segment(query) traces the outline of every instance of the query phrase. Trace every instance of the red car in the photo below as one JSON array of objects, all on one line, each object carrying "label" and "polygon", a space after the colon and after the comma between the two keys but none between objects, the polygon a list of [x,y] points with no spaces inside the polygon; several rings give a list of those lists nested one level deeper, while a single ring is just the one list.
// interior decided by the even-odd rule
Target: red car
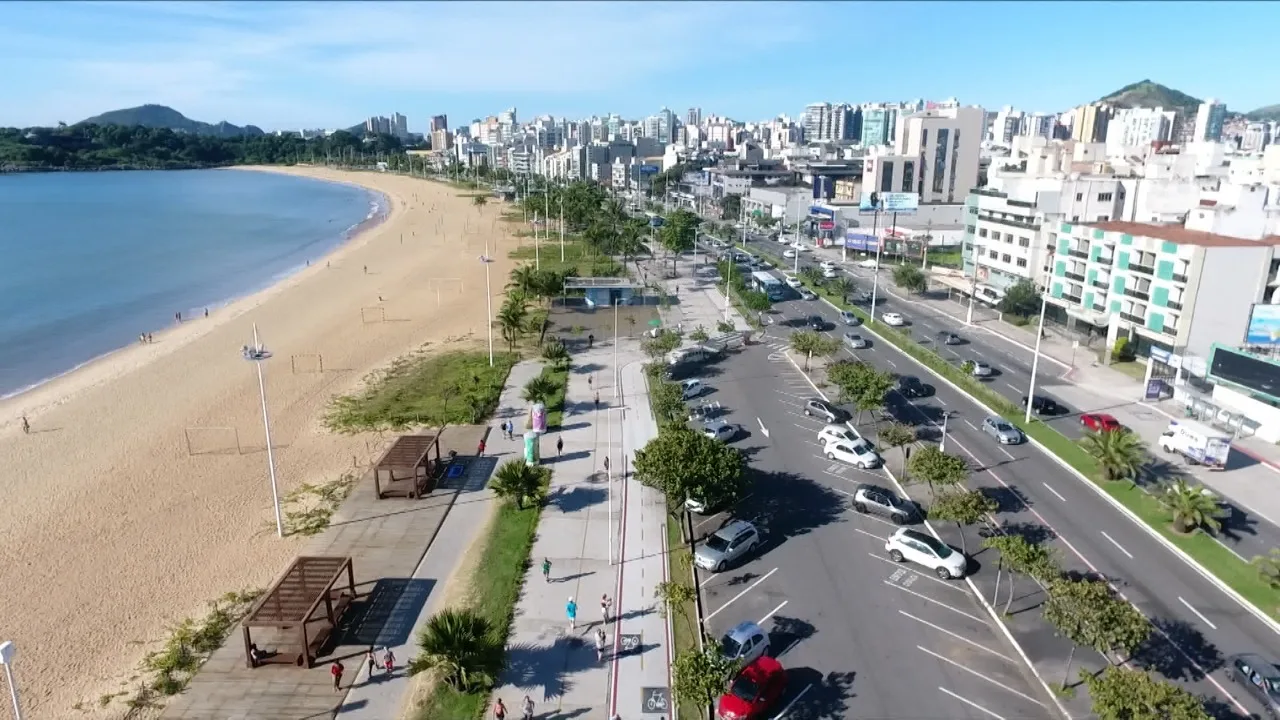
[{"label": "red car", "polygon": [[1087,413],[1080,416],[1081,423],[1090,430],[1099,432],[1106,431],[1112,431],[1124,428],[1113,416],[1103,413]]},{"label": "red car", "polygon": [[771,707],[782,695],[786,686],[786,674],[780,662],[764,654],[742,669],[731,683],[729,691],[720,698],[717,704],[717,717],[721,720],[757,720],[765,717]]}]

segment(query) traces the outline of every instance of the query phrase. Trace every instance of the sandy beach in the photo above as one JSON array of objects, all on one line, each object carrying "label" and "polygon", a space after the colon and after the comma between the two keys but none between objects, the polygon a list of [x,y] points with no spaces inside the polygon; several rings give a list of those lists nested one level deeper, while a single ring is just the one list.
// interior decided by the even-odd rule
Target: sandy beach
[{"label": "sandy beach", "polygon": [[[512,226],[497,222],[498,204],[478,209],[451,187],[414,178],[309,168],[269,170],[357,184],[385,194],[392,203],[388,219],[282,283],[193,321],[154,334],[154,344],[131,346],[0,404],[0,494],[0,639],[12,639],[19,649],[15,665],[26,718],[114,717],[122,712],[99,710],[98,698],[136,686],[136,665],[173,621],[204,614],[208,601],[228,591],[267,586],[296,552],[302,540],[275,538],[256,374],[240,354],[256,325],[274,357],[264,368],[281,494],[301,484],[335,479],[356,462],[366,464],[379,449],[373,436],[337,436],[322,429],[321,416],[330,396],[356,388],[367,373],[420,346],[483,346],[486,334],[485,268],[477,259],[489,242],[495,292],[500,292],[511,266]],[[188,428],[235,428],[243,453],[189,455]],[[231,431],[196,431],[200,442],[227,443]],[[291,358],[311,370],[319,353],[326,372],[293,372]],[[25,413],[33,433],[24,436],[17,419]]]}]

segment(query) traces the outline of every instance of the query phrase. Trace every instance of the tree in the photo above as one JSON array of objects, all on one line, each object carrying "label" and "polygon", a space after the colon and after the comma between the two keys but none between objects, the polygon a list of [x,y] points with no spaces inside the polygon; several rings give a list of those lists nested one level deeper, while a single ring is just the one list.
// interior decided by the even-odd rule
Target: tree
[{"label": "tree", "polygon": [[926,445],[912,455],[907,465],[907,478],[909,482],[924,482],[928,484],[932,492],[936,492],[939,487],[946,488],[962,484],[969,477],[969,467],[962,458],[948,454],[933,445]]},{"label": "tree", "polygon": [[857,407],[860,419],[864,411],[878,411],[884,407],[888,393],[894,388],[896,382],[892,373],[876,371],[872,366],[860,361],[843,361],[827,366],[827,379],[839,388],[841,401],[853,403]]},{"label": "tree", "polygon": [[532,403],[545,403],[560,389],[558,384],[553,380],[544,374],[539,374],[528,381],[524,387],[522,395],[523,399]]},{"label": "tree", "polygon": [[705,328],[700,324],[688,337],[695,342],[704,342],[708,340],[709,336]]},{"label": "tree", "polygon": [[977,489],[966,491],[950,491],[942,493],[929,508],[929,515],[931,519],[947,520],[955,523],[961,536],[962,552],[967,555],[967,544],[962,526],[972,525],[983,521],[987,516],[998,508],[998,503]]},{"label": "tree", "polygon": [[541,347],[541,357],[555,366],[560,367],[567,366],[569,361],[569,353],[563,342],[555,339],[551,339],[544,342]]},{"label": "tree", "polygon": [[1280,590],[1280,549],[1272,548],[1266,556],[1259,555],[1252,558],[1250,563],[1257,571],[1260,579],[1273,590]]},{"label": "tree", "polygon": [[473,199],[473,205],[477,207],[478,210],[483,208],[487,203],[487,198],[483,195],[477,194]]},{"label": "tree", "polygon": [[1080,446],[1096,461],[1102,477],[1107,480],[1126,480],[1134,478],[1146,460],[1145,448],[1136,434],[1126,429],[1119,429],[1111,431],[1090,432],[1079,441]]},{"label": "tree", "polygon": [[663,247],[672,254],[673,270],[674,271],[679,254],[694,248],[698,226],[701,221],[697,215],[685,210],[677,210],[667,216],[659,232],[659,240]]},{"label": "tree", "polygon": [[728,659],[721,651],[718,643],[709,637],[701,649],[690,649],[678,654],[673,665],[673,679],[675,694],[680,698],[685,698],[705,706],[710,706],[720,694],[724,692],[728,680],[737,669],[737,661]]},{"label": "tree", "polygon": [[1031,281],[1022,280],[1007,288],[997,308],[1003,313],[1025,317],[1038,313],[1041,305],[1041,294]]},{"label": "tree", "polygon": [[517,289],[527,295],[532,295],[538,282],[538,271],[531,265],[520,265],[512,269],[510,276],[510,280],[507,285],[507,289]]},{"label": "tree", "polygon": [[[1038,543],[1032,543],[1022,536],[1013,534],[998,534],[984,539],[984,547],[995,549],[1000,554],[1000,564],[997,570],[1009,570],[1010,580],[1007,599],[1003,613],[1008,615],[1014,596],[1014,592],[1017,575],[1025,575],[1043,584],[1048,582],[1060,573],[1055,560],[1049,549]],[[999,587],[999,577],[992,600],[994,605]]]},{"label": "tree", "polygon": [[1198,528],[1215,534],[1221,527],[1221,519],[1226,514],[1215,496],[1206,492],[1203,486],[1189,484],[1182,478],[1167,484],[1157,496],[1158,500],[1171,515],[1172,527],[1177,533],[1188,534]]},{"label": "tree", "polygon": [[[1049,584],[1049,597],[1044,606],[1044,616],[1056,629],[1058,633],[1073,642],[1072,657],[1076,646],[1091,647],[1105,657],[1116,654],[1119,662],[1129,657],[1149,639],[1152,628],[1144,616],[1126,600],[1116,596],[1106,582],[1090,580],[1074,581],[1062,577]],[[1065,689],[1071,662],[1070,656],[1062,685]]]},{"label": "tree", "polygon": [[811,266],[801,269],[800,274],[801,279],[807,284],[813,287],[817,287],[821,285],[824,279],[820,270],[814,267]]},{"label": "tree", "polygon": [[743,456],[735,449],[705,436],[686,425],[673,423],[659,428],[658,434],[634,454],[634,468],[637,478],[645,485],[661,491],[667,498],[670,507],[678,507],[691,497],[702,501],[710,507],[728,504],[740,497],[745,485]]},{"label": "tree", "polygon": [[893,270],[893,279],[896,285],[909,292],[923,293],[927,287],[927,281],[923,272],[918,268],[913,265],[901,265]]},{"label": "tree", "polygon": [[902,449],[902,473],[906,473],[906,446],[916,441],[916,432],[914,428],[903,423],[894,422],[878,429],[877,436],[881,443],[885,447]]},{"label": "tree", "polygon": [[548,468],[528,464],[522,459],[507,461],[495,471],[489,485],[496,495],[502,498],[514,498],[518,509],[523,509],[525,499],[536,500],[541,498],[543,486],[550,472]]},{"label": "tree", "polygon": [[656,380],[650,383],[650,403],[652,411],[660,426],[673,423],[682,425],[687,419],[687,409],[684,404],[680,386],[674,383]]},{"label": "tree", "polygon": [[1158,680],[1143,670],[1109,666],[1098,675],[1090,674],[1084,677],[1092,703],[1093,713],[1101,720],[1210,720],[1211,716],[1205,710],[1202,702],[1186,690],[1169,682]]},{"label": "tree", "polygon": [[693,625],[693,620],[687,610],[688,606],[697,600],[697,592],[691,587],[682,583],[673,581],[659,582],[655,589],[655,594],[663,602],[662,611],[665,617],[672,609],[684,619],[689,627],[690,632],[697,632]]},{"label": "tree", "polygon": [[810,331],[795,331],[790,338],[790,348],[795,352],[804,356],[805,362],[804,369],[807,373],[810,368],[810,360],[812,356],[828,357],[839,351],[839,343],[816,332]]},{"label": "tree", "polygon": [[772,302],[768,297],[766,293],[752,290],[748,290],[740,293],[740,299],[745,307],[752,312],[761,313],[769,310],[772,306]]},{"label": "tree", "polygon": [[509,350],[514,351],[514,346],[523,332],[528,311],[520,304],[506,303],[500,310],[495,321],[500,330],[502,336],[509,346]]},{"label": "tree", "polygon": [[770,215],[760,215],[751,217],[751,221],[759,227],[766,230],[771,229],[779,223],[779,219]]},{"label": "tree", "polygon": [[735,220],[740,216],[741,210],[741,196],[734,194],[726,194],[721,201],[721,210],[722,208],[721,218],[725,220]]},{"label": "tree", "polygon": [[848,296],[856,291],[856,286],[852,279],[844,276],[840,276],[832,280],[829,284],[829,289],[838,295],[844,303],[848,303]]},{"label": "tree", "polygon": [[437,671],[443,681],[459,691],[470,691],[481,688],[492,682],[495,671],[501,664],[502,645],[494,640],[493,625],[473,609],[461,608],[442,610],[430,618],[418,635],[418,655],[411,660],[408,669],[410,675],[429,670]]}]

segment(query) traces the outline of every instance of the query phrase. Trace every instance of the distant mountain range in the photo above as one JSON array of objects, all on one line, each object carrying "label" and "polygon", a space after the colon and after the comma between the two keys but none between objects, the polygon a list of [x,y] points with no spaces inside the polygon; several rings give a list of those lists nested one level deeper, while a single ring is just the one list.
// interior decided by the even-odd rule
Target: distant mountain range
[{"label": "distant mountain range", "polygon": [[[1145,107],[1149,108],[1160,107],[1182,111],[1186,117],[1194,117],[1202,100],[1150,80],[1146,79],[1126,86],[1098,100],[1100,102],[1123,108]],[[1270,105],[1245,113],[1229,112],[1229,117],[1242,115],[1247,119],[1257,121],[1280,121],[1280,105]]]},{"label": "distant mountain range", "polygon": [[148,104],[132,108],[111,111],[83,120],[80,124],[139,126],[150,128],[166,128],[198,135],[219,137],[260,136],[264,134],[264,130],[252,125],[241,127],[223,121],[213,124],[189,119],[181,113],[167,106]]}]

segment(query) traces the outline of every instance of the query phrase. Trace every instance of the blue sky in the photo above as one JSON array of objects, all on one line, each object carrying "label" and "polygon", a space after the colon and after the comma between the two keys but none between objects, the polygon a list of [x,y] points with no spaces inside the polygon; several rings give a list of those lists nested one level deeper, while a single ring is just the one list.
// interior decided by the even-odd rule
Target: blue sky
[{"label": "blue sky", "polygon": [[546,113],[576,117],[613,112],[636,119],[666,105],[681,114],[691,106],[744,121],[799,114],[805,104],[821,100],[859,102],[956,97],[965,104],[1057,112],[1146,77],[1199,97],[1217,96],[1237,111],[1280,102],[1280,84],[1274,83],[1273,29],[1280,27],[1280,3],[1179,2],[711,3],[689,2],[611,3],[360,3],[51,2],[5,4],[0,29],[0,126],[48,125],[149,102],[169,105],[196,120],[259,124],[266,129],[349,126],[372,114],[405,113],[413,130],[422,131],[431,114],[446,112],[453,126],[515,105],[522,119]]}]

